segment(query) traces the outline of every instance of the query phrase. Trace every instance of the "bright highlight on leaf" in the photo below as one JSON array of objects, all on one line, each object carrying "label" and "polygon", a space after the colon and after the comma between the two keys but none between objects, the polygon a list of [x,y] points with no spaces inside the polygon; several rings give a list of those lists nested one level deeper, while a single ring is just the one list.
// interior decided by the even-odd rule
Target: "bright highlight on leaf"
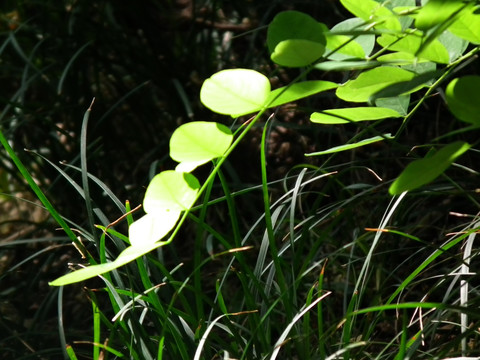
[{"label": "bright highlight on leaf", "polygon": [[354,122],[377,120],[388,118],[396,118],[401,116],[398,112],[389,108],[373,107],[356,107],[352,108],[346,108],[325,110],[321,112],[315,112],[311,114],[310,119],[313,123],[328,124],[340,124]]},{"label": "bright highlight on leaf", "polygon": [[443,173],[456,159],[470,148],[469,144],[464,142],[458,141],[444,147],[434,154],[422,159],[416,160],[409,164],[400,175],[389,188],[390,195],[397,195],[420,187],[431,182]]},{"label": "bright highlight on leaf", "polygon": [[154,177],[147,188],[143,205],[146,213],[153,214],[159,211],[161,215],[166,210],[172,210],[181,211],[189,209],[193,204],[196,198],[200,185],[196,177],[188,173],[182,173],[170,170],[162,172]]},{"label": "bright highlight on leaf", "polygon": [[233,138],[231,131],[225,126],[221,124],[212,122],[202,122],[198,121],[185,124],[176,129],[170,140],[170,155],[172,159],[180,163],[175,170],[182,172],[190,172],[197,167],[223,155],[231,145]]},{"label": "bright highlight on leaf", "polygon": [[129,238],[131,246],[141,246],[154,243],[163,238],[171,231],[177,222],[181,214],[181,210],[157,210],[155,213],[147,214],[142,217],[131,224],[129,228]]},{"label": "bright highlight on leaf", "polygon": [[470,75],[452,80],[446,88],[446,96],[448,108],[459,120],[476,125],[480,125],[480,76]]},{"label": "bright highlight on leaf", "polygon": [[270,83],[267,77],[257,71],[246,69],[232,69],[218,72],[213,75],[203,83],[200,93],[200,100],[206,107],[215,112],[221,114],[230,115],[234,117],[247,114],[258,111],[262,108],[270,92]]}]

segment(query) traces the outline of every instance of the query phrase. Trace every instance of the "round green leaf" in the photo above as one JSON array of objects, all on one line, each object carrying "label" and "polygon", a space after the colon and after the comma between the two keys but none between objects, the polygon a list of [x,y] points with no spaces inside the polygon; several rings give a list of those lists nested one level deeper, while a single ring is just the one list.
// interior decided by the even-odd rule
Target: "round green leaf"
[{"label": "round green leaf", "polygon": [[253,70],[245,69],[231,69],[218,72],[213,75],[203,83],[200,93],[200,100],[209,109],[217,113],[235,116],[247,114],[260,110],[263,106],[270,92],[270,83],[267,77],[260,73]]},{"label": "round green leaf", "polygon": [[152,214],[147,214],[134,222],[129,227],[129,239],[132,246],[142,246],[154,243],[163,238],[171,231],[177,222],[182,212],[178,210],[157,210]]},{"label": "round green leaf", "polygon": [[432,155],[422,159],[416,160],[409,164],[400,175],[392,184],[389,189],[390,194],[395,195],[418,188],[432,181],[444,172],[455,160],[457,158],[470,148],[470,144],[459,141],[444,147]]},{"label": "round green leaf", "polygon": [[183,125],[176,129],[170,140],[170,156],[176,161],[180,163],[176,170],[182,172],[189,172],[198,166],[208,162],[218,157],[222,156],[232,143],[233,136],[230,130],[225,126],[221,124],[212,122],[192,122]]},{"label": "round green leaf", "polygon": [[295,39],[300,40],[308,40],[316,43],[325,45],[325,38],[323,33],[329,29],[323,24],[318,22],[310,16],[304,13],[296,11],[287,11],[277,14],[269,26],[267,33],[267,43],[269,51],[271,54],[277,51],[276,47],[282,41]]},{"label": "round green leaf", "polygon": [[452,80],[446,88],[446,98],[448,107],[455,117],[465,122],[477,125],[480,125],[480,103],[478,94],[480,93],[480,76],[472,75],[462,77]]},{"label": "round green leaf", "polygon": [[312,64],[322,56],[325,50],[324,44],[304,39],[292,39],[282,41],[276,46],[274,51],[271,55],[272,61],[282,66],[291,67],[303,67]]},{"label": "round green leaf", "polygon": [[196,177],[188,173],[183,173],[170,170],[159,173],[153,178],[146,191],[143,205],[146,213],[153,213],[158,212],[162,215],[166,210],[181,211],[190,209],[196,198],[200,185]]}]

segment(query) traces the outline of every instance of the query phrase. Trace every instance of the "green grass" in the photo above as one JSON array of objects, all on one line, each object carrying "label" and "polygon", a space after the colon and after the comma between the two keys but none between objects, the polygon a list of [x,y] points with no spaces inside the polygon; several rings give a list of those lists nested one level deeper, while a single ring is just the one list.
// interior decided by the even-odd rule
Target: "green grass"
[{"label": "green grass", "polygon": [[[480,285],[476,277],[479,252],[475,245],[478,223],[476,133],[452,126],[439,96],[417,98],[415,111],[388,146],[380,145],[311,160],[310,164],[296,163],[278,178],[269,146],[278,139],[278,126],[311,137],[322,150],[369,131],[367,126],[360,132],[348,125],[328,130],[290,123],[287,114],[277,114],[276,120],[258,120],[244,140],[253,132],[253,160],[246,153],[227,159],[212,179],[171,244],[161,247],[131,263],[95,279],[63,288],[50,288],[46,283],[74,268],[113,260],[127,246],[127,226],[140,216],[136,210],[149,178],[171,165],[166,158],[169,136],[178,123],[194,117],[213,117],[198,106],[194,69],[209,77],[218,65],[237,65],[250,58],[252,68],[268,61],[255,44],[260,32],[238,37],[241,47],[219,55],[220,30],[191,28],[170,38],[164,57],[171,62],[161,70],[156,53],[163,43],[155,37],[158,31],[147,8],[131,13],[129,6],[95,2],[99,14],[111,16],[84,22],[91,14],[88,6],[79,4],[72,13],[54,6],[53,2],[18,5],[23,17],[41,8],[41,16],[22,19],[21,27],[1,33],[0,55],[5,58],[0,73],[7,86],[2,98],[0,142],[5,150],[1,155],[1,209],[14,197],[31,199],[17,193],[30,187],[41,202],[30,205],[43,208],[52,218],[29,220],[34,229],[8,242],[0,240],[0,282],[0,355],[6,359],[273,359],[415,359],[478,358]],[[417,191],[391,198],[387,189],[404,164],[411,145],[426,142],[424,134],[430,132],[451,140],[473,138],[474,148],[442,177]],[[140,39],[128,36],[118,42],[117,26],[128,31],[128,20],[146,35]],[[240,0],[225,9],[234,18],[245,9]],[[2,225],[26,224],[25,220],[1,217]],[[387,124],[375,123],[382,131],[394,133]],[[287,71],[278,75],[293,79],[297,75]],[[269,15],[274,7],[258,7]],[[93,95],[97,96],[92,109],[88,109]],[[200,179],[209,175],[200,168]],[[430,119],[428,124],[415,119]]]}]

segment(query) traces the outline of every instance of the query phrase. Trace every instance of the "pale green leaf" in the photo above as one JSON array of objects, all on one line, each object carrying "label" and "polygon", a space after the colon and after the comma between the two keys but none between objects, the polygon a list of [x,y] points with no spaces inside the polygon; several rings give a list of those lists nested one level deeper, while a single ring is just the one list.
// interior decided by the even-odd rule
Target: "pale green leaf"
[{"label": "pale green leaf", "polygon": [[62,286],[86,280],[103,274],[109,272],[122,266],[148,253],[154,249],[164,245],[163,241],[141,246],[131,246],[122,251],[115,261],[103,264],[93,265],[74,271],[59,278],[49,283],[52,286]]},{"label": "pale green leaf", "polygon": [[173,228],[182,214],[180,210],[157,210],[153,213],[150,213],[145,215],[131,224],[129,227],[129,238],[131,246],[141,246],[153,243],[165,237]]},{"label": "pale green leaf", "polygon": [[416,75],[414,73],[400,68],[387,66],[382,66],[361,73],[356,79],[348,81],[344,84],[336,89],[336,95],[343,100],[353,102],[367,102],[372,95],[392,84],[413,79]]},{"label": "pale green leaf", "polygon": [[351,144],[347,144],[331,148],[323,151],[306,154],[304,155],[307,156],[315,156],[328,154],[349,150],[364,146],[387,139],[393,139],[392,135],[388,133],[389,134],[383,134],[383,136],[377,136],[370,138]]},{"label": "pale green leaf", "polygon": [[259,111],[263,106],[270,93],[270,83],[267,77],[260,73],[253,70],[245,69],[231,69],[218,72],[213,75],[203,83],[200,93],[200,100],[205,106],[215,112],[228,115],[239,114],[246,114]]},{"label": "pale green leaf", "polygon": [[158,211],[162,213],[166,210],[170,210],[183,211],[191,208],[196,198],[200,185],[196,177],[191,174],[170,170],[162,172],[154,177],[147,188],[143,205],[146,213],[152,214]]},{"label": "pale green leaf", "polygon": [[203,122],[200,121],[184,124],[177,128],[170,139],[170,155],[172,159],[180,163],[176,170],[182,172],[189,172],[198,166],[206,163],[214,159],[222,156],[232,143],[233,136],[230,130],[225,126],[221,124],[212,122]]},{"label": "pale green leaf", "polygon": [[459,141],[448,145],[439,150],[434,154],[422,159],[416,160],[409,164],[392,184],[389,189],[390,194],[395,195],[418,188],[433,181],[439,176],[461,155],[470,148],[470,145],[464,142]]},{"label": "pale green leaf", "polygon": [[310,120],[315,123],[328,124],[339,124],[353,122],[378,120],[388,118],[396,118],[401,116],[398,112],[388,108],[372,107],[356,107],[352,108],[346,108],[325,110],[321,112],[316,112],[310,115]]},{"label": "pale green leaf", "polygon": [[318,93],[336,88],[338,85],[332,82],[319,80],[313,80],[307,81],[300,82],[273,90],[270,95],[266,103],[268,107],[275,107],[301,99]]},{"label": "pale green leaf", "polygon": [[480,76],[474,75],[470,75],[453,79],[448,85],[446,89],[446,95],[447,105],[450,110],[459,120],[476,125],[480,125]]},{"label": "pale green leaf", "polygon": [[282,41],[276,46],[274,51],[271,55],[272,61],[282,66],[289,67],[303,67],[311,64],[321,58],[325,50],[324,44],[304,39],[291,39]]},{"label": "pale green leaf", "polygon": [[382,4],[373,0],[339,0],[345,8],[353,14],[367,22],[374,22],[377,29],[387,29],[393,31],[401,31],[401,25],[396,15]]}]

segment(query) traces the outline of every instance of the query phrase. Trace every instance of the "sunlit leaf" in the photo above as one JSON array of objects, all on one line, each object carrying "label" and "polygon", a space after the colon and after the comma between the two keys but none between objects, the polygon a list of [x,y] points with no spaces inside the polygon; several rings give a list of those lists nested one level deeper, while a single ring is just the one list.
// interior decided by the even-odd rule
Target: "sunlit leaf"
[{"label": "sunlit leaf", "polygon": [[372,68],[380,65],[380,63],[376,61],[369,61],[363,60],[365,61],[344,60],[346,61],[325,61],[315,64],[313,68],[323,71],[343,71],[365,69]]},{"label": "sunlit leaf", "polygon": [[304,39],[290,39],[282,41],[276,46],[274,51],[271,55],[272,61],[282,66],[291,67],[303,67],[312,64],[322,56],[325,50],[324,44]]},{"label": "sunlit leaf", "polygon": [[229,115],[241,115],[255,112],[261,109],[270,93],[270,83],[267,77],[260,73],[253,70],[245,69],[231,69],[220,71],[213,75],[203,83],[200,93],[200,100],[206,107],[217,113]]},{"label": "sunlit leaf", "polygon": [[437,76],[441,74],[441,71],[429,71],[416,76],[410,80],[397,82],[390,85],[380,90],[371,96],[370,101],[374,101],[379,98],[386,98],[398,96],[402,94],[406,94],[417,90]]},{"label": "sunlit leaf", "polygon": [[367,22],[374,22],[376,23],[375,27],[379,29],[387,29],[393,31],[401,31],[401,25],[396,15],[382,4],[373,0],[339,0],[345,8],[353,14]]},{"label": "sunlit leaf", "polygon": [[107,263],[89,266],[72,272],[61,277],[49,283],[52,286],[62,286],[86,280],[103,274],[109,272],[122,266],[148,253],[154,249],[164,245],[161,241],[156,243],[139,246],[131,246],[122,251],[115,261]]},{"label": "sunlit leaf", "polygon": [[404,52],[414,54],[418,57],[445,64],[449,63],[450,58],[447,49],[436,39],[432,41],[426,46],[425,46],[420,50],[423,43],[423,35],[417,31],[417,32],[405,35],[398,36],[387,34],[383,34],[376,40],[381,46],[390,50]]},{"label": "sunlit leaf", "polygon": [[361,73],[356,79],[348,81],[344,84],[336,89],[336,95],[342,100],[354,102],[367,102],[372,95],[392,84],[413,79],[416,75],[414,73],[400,68],[387,66],[382,66]]},{"label": "sunlit leaf", "polygon": [[480,14],[477,10],[473,5],[473,3],[471,3],[466,10],[461,13],[461,16],[456,17],[456,18],[452,25],[447,29],[455,35],[472,43],[472,44],[479,45],[480,43]]},{"label": "sunlit leaf", "polygon": [[389,134],[383,134],[383,136],[377,136],[360,141],[355,143],[342,145],[341,146],[333,147],[329,149],[323,151],[305,154],[305,156],[315,156],[329,154],[338,152],[345,151],[364,146],[387,139],[393,139],[392,135],[388,133]]},{"label": "sunlit leaf", "polygon": [[445,22],[448,20],[463,8],[466,6],[462,0],[429,0],[425,5],[420,8],[416,16],[415,22],[415,26],[419,29],[423,30],[427,30],[437,25]]},{"label": "sunlit leaf", "polygon": [[474,75],[469,75],[459,78],[453,79],[448,85],[446,89],[446,98],[448,107],[450,110],[458,119],[471,124],[480,125],[480,76]]},{"label": "sunlit leaf", "polygon": [[301,99],[318,93],[336,88],[338,85],[332,82],[327,81],[315,80],[306,81],[295,83],[291,85],[279,88],[272,91],[266,103],[268,107],[275,107]]},{"label": "sunlit leaf", "polygon": [[327,45],[328,50],[335,52],[328,56],[329,59],[339,60],[355,58],[365,58],[365,53],[361,45],[354,41],[350,37],[342,35],[338,35],[331,33],[326,33]]},{"label": "sunlit leaf", "polygon": [[296,11],[285,11],[276,15],[268,27],[267,36],[267,44],[270,54],[274,53],[278,44],[283,41],[295,39],[300,40],[306,40],[320,44],[325,45],[325,39],[324,32],[328,31],[328,28],[323,24],[318,22],[310,16],[304,13]]},{"label": "sunlit leaf", "polygon": [[470,145],[464,142],[459,141],[448,145],[439,150],[434,154],[422,159],[416,160],[409,164],[400,175],[392,184],[389,189],[390,194],[395,195],[401,194],[405,191],[409,191],[420,187],[431,182],[443,173],[456,159],[470,148]]},{"label": "sunlit leaf", "polygon": [[[327,41],[326,46],[329,52],[335,50],[337,51],[327,58],[334,60],[342,60],[354,57],[355,58],[363,58],[371,53],[375,45],[375,37],[373,34],[357,35],[366,29],[365,22],[359,18],[349,18],[333,26],[330,31],[325,33]],[[342,35],[342,33],[347,33],[352,31],[356,36],[348,35]]]},{"label": "sunlit leaf", "polygon": [[173,228],[182,214],[180,210],[158,210],[153,213],[147,214],[134,222],[129,227],[129,239],[132,246],[141,246],[153,243],[165,237]]},{"label": "sunlit leaf", "polygon": [[175,130],[170,140],[170,155],[172,159],[180,163],[175,170],[182,172],[189,172],[198,166],[208,162],[223,155],[232,143],[233,136],[230,130],[225,126],[221,124],[212,122],[192,122],[182,125]]},{"label": "sunlit leaf", "polygon": [[324,110],[320,112],[311,113],[310,120],[315,123],[328,124],[338,124],[363,121],[369,121],[390,118],[394,118],[402,116],[398,112],[388,108],[372,107],[356,107],[352,108],[347,108]]},{"label": "sunlit leaf", "polygon": [[172,210],[181,211],[189,209],[193,204],[196,198],[200,185],[196,177],[191,174],[174,171],[169,170],[162,172],[154,177],[147,188],[143,205],[146,213],[152,214],[158,211],[162,213],[166,210]]}]

